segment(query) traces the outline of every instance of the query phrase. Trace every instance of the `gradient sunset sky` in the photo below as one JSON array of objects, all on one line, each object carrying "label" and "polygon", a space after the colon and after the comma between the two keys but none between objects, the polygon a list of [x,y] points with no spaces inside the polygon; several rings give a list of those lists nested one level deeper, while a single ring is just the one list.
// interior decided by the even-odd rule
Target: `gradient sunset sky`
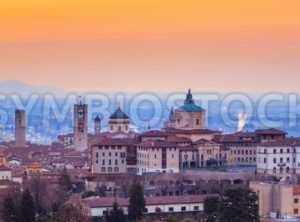
[{"label": "gradient sunset sky", "polygon": [[151,91],[162,92],[185,91],[189,87],[198,92],[229,92],[233,91],[254,92],[280,91],[285,92],[300,92],[300,0],[294,0],[25,0],[2,0],[0,4],[0,81],[15,79],[36,85],[48,85],[74,91]]}]

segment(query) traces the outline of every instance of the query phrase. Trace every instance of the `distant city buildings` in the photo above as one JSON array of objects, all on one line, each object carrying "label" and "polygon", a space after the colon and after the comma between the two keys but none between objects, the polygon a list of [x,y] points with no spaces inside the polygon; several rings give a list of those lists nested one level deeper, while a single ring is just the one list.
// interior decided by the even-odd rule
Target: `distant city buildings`
[{"label": "distant city buildings", "polygon": [[[278,221],[286,215],[292,217],[300,217],[300,194],[298,184],[300,180],[300,138],[287,138],[287,133],[277,129],[260,129],[250,132],[239,131],[228,134],[206,128],[205,116],[207,112],[195,103],[190,89],[183,104],[177,109],[171,109],[170,114],[162,129],[154,130],[149,129],[141,133],[129,131],[130,117],[118,106],[107,120],[100,119],[101,113],[94,118],[94,129],[92,133],[88,133],[88,105],[81,102],[74,105],[74,132],[59,136],[57,141],[48,146],[26,143],[25,134],[26,129],[25,120],[25,112],[21,110],[16,110],[15,115],[16,140],[11,143],[1,143],[0,162],[0,192],[2,187],[6,191],[13,187],[21,189],[19,185],[25,183],[29,178],[40,177],[50,182],[57,181],[58,173],[65,168],[70,173],[73,181],[84,185],[84,191],[113,191],[123,189],[133,180],[137,178],[142,178],[147,196],[147,214],[153,214],[157,212],[168,213],[203,212],[203,201],[202,196],[210,192],[221,192],[228,187],[235,186],[249,186],[258,194],[260,215],[263,221]],[[102,216],[104,212],[112,203],[112,197],[106,199],[94,198],[80,200],[86,214],[90,216]],[[121,207],[127,211],[128,203],[128,198],[119,198]],[[108,129],[101,129],[101,121],[107,121]],[[250,167],[252,171],[243,171],[243,167]]]}]

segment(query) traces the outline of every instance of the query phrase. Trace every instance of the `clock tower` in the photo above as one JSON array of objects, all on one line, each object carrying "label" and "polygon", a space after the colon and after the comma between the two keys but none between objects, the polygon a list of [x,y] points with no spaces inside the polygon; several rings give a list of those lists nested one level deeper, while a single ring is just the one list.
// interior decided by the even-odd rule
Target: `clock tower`
[{"label": "clock tower", "polygon": [[74,147],[76,151],[83,151],[87,149],[88,147],[88,125],[87,127],[88,121],[88,108],[87,104],[82,104],[82,102],[78,103],[80,104],[75,104],[74,107]]}]

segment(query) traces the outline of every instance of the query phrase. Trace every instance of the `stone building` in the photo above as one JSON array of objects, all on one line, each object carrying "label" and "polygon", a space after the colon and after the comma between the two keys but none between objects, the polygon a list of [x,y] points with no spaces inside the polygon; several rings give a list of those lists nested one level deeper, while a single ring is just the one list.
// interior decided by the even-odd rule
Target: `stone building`
[{"label": "stone building", "polygon": [[206,124],[205,121],[206,115],[206,111],[202,108],[200,106],[196,105],[192,95],[191,90],[189,90],[183,105],[177,109],[175,111],[175,128],[178,129],[204,129]]},{"label": "stone building", "polygon": [[99,116],[98,114],[94,120],[94,134],[99,134],[101,131],[101,120]]},{"label": "stone building", "polygon": [[92,147],[92,173],[100,173],[105,174],[110,173],[126,173],[130,170],[127,169],[127,154],[131,148],[135,143],[135,139],[124,139],[100,138],[98,142],[94,142],[91,147]]},{"label": "stone building", "polygon": [[175,143],[171,143],[166,141],[156,140],[147,140],[138,144],[137,145],[137,174],[142,175],[140,174],[152,172],[165,173],[175,173],[179,172],[179,146]]},{"label": "stone building", "polygon": [[122,110],[119,105],[119,107],[116,110],[109,118],[108,124],[109,126],[109,131],[112,132],[122,131],[125,132],[129,132],[129,128],[130,120],[129,116],[124,112]]},{"label": "stone building", "polygon": [[74,107],[74,147],[76,151],[83,151],[87,149],[88,147],[88,105],[86,104],[82,104],[82,102],[78,103],[80,104],[75,104]]},{"label": "stone building", "polygon": [[281,140],[273,141],[260,144],[257,148],[257,172],[262,174],[266,174],[273,175],[279,177],[287,177],[296,174],[300,174],[300,140],[293,138],[286,138]]},{"label": "stone building", "polygon": [[25,115],[25,111],[23,110],[16,110],[15,113],[15,146],[18,147],[25,147],[26,145],[26,139],[25,132],[26,126]]}]

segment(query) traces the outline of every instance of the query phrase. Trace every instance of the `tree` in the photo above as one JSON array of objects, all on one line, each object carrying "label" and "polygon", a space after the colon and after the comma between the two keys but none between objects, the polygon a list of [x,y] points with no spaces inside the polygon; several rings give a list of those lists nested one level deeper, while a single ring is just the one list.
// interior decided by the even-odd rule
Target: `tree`
[{"label": "tree", "polygon": [[34,222],[35,220],[35,208],[33,198],[31,194],[27,188],[26,190],[23,194],[21,202],[20,211],[20,220],[23,222]]},{"label": "tree", "polygon": [[169,215],[165,218],[165,222],[177,222],[177,218],[173,215]]},{"label": "tree", "polygon": [[50,198],[48,198],[48,193],[47,191],[48,185],[46,181],[40,178],[39,174],[38,176],[34,176],[30,178],[31,179],[27,181],[26,186],[29,190],[33,197],[35,205],[35,213],[38,214],[42,213],[46,211],[47,205],[49,205]]},{"label": "tree", "polygon": [[129,201],[128,214],[129,220],[130,222],[135,221],[142,219],[144,211],[145,212],[146,212],[144,195],[143,188],[138,182],[134,182],[130,189],[129,194]]},{"label": "tree", "polygon": [[69,194],[68,192],[72,189],[72,184],[71,179],[66,169],[66,167],[62,172],[58,180],[58,196],[59,200],[58,201],[60,205],[66,201]]},{"label": "tree", "polygon": [[2,217],[5,222],[17,222],[18,218],[18,214],[17,207],[16,207],[14,202],[11,196],[9,196],[5,198],[3,204],[3,208]]},{"label": "tree", "polygon": [[105,216],[106,220],[106,222],[126,222],[126,217],[124,213],[123,209],[119,208],[118,203],[116,202],[114,202],[112,209],[107,212],[106,212]]},{"label": "tree", "polygon": [[255,222],[259,222],[258,203],[257,204],[258,199],[257,194],[249,189],[236,188],[238,189],[230,189],[226,191],[224,196],[224,200],[221,201],[219,215],[219,221],[222,222],[250,222],[248,221]]},{"label": "tree", "polygon": [[205,217],[207,222],[215,222],[217,220],[217,216],[219,209],[220,205],[220,201],[218,197],[209,197],[205,199],[204,204],[204,217]]}]

